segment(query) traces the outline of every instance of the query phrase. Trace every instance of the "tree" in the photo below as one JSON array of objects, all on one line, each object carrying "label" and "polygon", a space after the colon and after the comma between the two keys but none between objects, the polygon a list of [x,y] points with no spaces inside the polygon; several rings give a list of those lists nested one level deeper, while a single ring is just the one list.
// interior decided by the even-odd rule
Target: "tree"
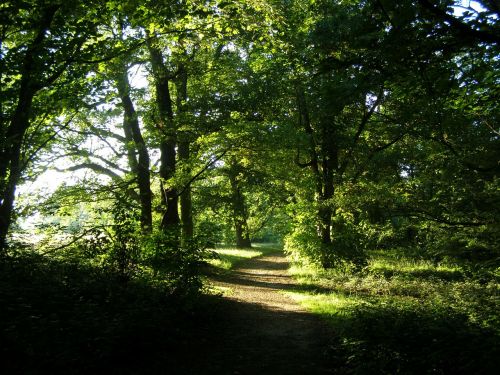
[{"label": "tree", "polygon": [[130,168],[137,178],[137,182],[139,189],[139,194],[141,206],[141,227],[146,234],[152,230],[152,218],[151,205],[152,197],[150,181],[150,161],[147,146],[143,138],[139,124],[138,117],[131,99],[130,94],[131,87],[128,78],[128,68],[126,64],[124,64],[117,69],[116,82],[124,113],[123,125],[127,147]]},{"label": "tree", "polygon": [[27,133],[39,122],[45,127],[64,110],[60,99],[65,97],[64,91],[76,88],[75,81],[85,78],[86,68],[84,61],[91,60],[99,46],[98,35],[99,15],[93,2],[76,2],[68,3],[50,2],[46,3],[32,2],[17,3],[9,2],[2,7],[2,37],[2,79],[4,83],[2,93],[2,127],[0,143],[0,246],[3,250],[6,245],[6,237],[12,220],[16,188],[20,181],[27,166],[25,140]]}]

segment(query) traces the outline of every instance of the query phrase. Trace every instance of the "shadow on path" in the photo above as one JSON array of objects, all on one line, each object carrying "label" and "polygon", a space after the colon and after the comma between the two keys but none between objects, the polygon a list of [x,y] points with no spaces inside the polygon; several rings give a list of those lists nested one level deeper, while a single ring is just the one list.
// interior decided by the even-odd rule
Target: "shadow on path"
[{"label": "shadow on path", "polygon": [[219,331],[219,335],[205,335],[212,338],[198,343],[195,352],[202,353],[196,357],[197,363],[186,363],[185,370],[179,362],[172,364],[172,368],[179,368],[190,373],[209,374],[330,374],[334,372],[327,362],[330,335],[329,328],[317,317],[307,312],[299,305],[280,291],[297,289],[297,283],[287,274],[288,264],[283,254],[273,254],[264,257],[251,259],[243,263],[234,271],[213,277],[214,284],[229,291],[217,304],[216,316],[220,317],[221,321],[215,323]]}]

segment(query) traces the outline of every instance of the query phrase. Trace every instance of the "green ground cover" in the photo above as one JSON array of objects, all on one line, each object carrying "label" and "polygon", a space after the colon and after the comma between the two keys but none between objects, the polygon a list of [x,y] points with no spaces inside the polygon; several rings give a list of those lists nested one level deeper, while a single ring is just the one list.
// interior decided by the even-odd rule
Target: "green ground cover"
[{"label": "green ground cover", "polygon": [[290,271],[300,283],[300,287],[288,294],[312,312],[320,314],[332,324],[339,335],[335,340],[340,363],[346,372],[359,374],[386,373],[480,374],[495,373],[500,365],[500,285],[495,271],[489,273],[490,278],[474,277],[464,265],[449,263],[437,263],[405,254],[402,250],[371,252],[368,266],[360,272],[332,270],[321,270],[309,265],[293,265]]},{"label": "green ground cover", "polygon": [[228,270],[232,269],[239,263],[247,259],[253,258],[274,252],[279,251],[279,247],[274,244],[261,243],[263,244],[254,244],[252,248],[248,249],[238,249],[234,247],[220,245],[214,250],[217,255],[215,259],[210,259],[209,263],[214,266],[221,269]]}]

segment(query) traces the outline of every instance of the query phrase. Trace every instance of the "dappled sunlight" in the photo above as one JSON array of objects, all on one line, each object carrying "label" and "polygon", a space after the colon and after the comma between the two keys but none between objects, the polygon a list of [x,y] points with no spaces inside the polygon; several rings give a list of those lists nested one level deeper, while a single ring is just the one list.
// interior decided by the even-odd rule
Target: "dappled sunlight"
[{"label": "dappled sunlight", "polygon": [[286,295],[291,297],[295,301],[301,303],[306,309],[330,318],[342,315],[346,316],[351,315],[352,309],[358,306],[362,301],[361,299],[351,296],[347,296],[335,293],[325,294],[321,294],[308,292],[304,293],[294,291],[290,292],[285,292]]},{"label": "dappled sunlight", "polygon": [[300,283],[299,287],[284,293],[308,310],[324,317],[339,335],[339,347],[351,356],[350,366],[354,373],[376,370],[385,373],[426,373],[427,369],[435,367],[449,373],[473,373],[474,367],[493,369],[499,353],[496,344],[500,337],[500,330],[497,314],[499,307],[500,286],[493,280],[484,282],[467,279],[463,269],[456,265],[438,264],[425,260],[407,258],[403,256],[393,257],[390,253],[374,252],[365,269],[359,272],[335,270],[321,270],[312,266],[293,265],[289,271]]},{"label": "dappled sunlight", "polygon": [[251,303],[271,309],[275,311],[295,311],[301,313],[306,312],[291,299],[279,293],[279,291],[290,290],[294,289],[298,287],[294,281],[287,272],[289,264],[281,253],[260,258],[251,259],[247,261],[241,266],[229,274],[226,273],[216,274],[211,277],[215,285],[215,288],[223,288],[223,294],[233,299]]},{"label": "dappled sunlight", "polygon": [[209,263],[214,266],[228,270],[232,268],[234,264],[246,259],[254,258],[262,255],[264,253],[262,251],[246,249],[235,249],[230,248],[226,249],[217,249],[213,250],[218,254],[218,258],[209,260]]},{"label": "dappled sunlight", "polygon": [[464,276],[464,272],[458,265],[439,263],[435,263],[428,260],[416,259],[407,259],[403,258],[399,259],[386,257],[372,260],[369,266],[371,273],[380,275],[386,278],[390,278],[396,276],[409,278],[430,279],[450,281],[458,280],[463,280]]}]

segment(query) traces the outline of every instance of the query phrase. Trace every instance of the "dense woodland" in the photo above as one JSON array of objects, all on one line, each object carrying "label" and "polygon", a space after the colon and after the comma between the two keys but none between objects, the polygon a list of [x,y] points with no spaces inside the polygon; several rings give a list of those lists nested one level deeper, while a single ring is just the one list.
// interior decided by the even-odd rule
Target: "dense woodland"
[{"label": "dense woodland", "polygon": [[[87,342],[97,345],[102,361],[110,360],[113,343],[135,336],[132,327],[155,334],[161,321],[165,330],[192,315],[208,295],[206,276],[208,263],[219,256],[212,249],[232,245],[242,249],[264,242],[281,244],[290,260],[327,284],[338,280],[360,292],[368,280],[400,280],[400,288],[413,288],[415,303],[372,308],[359,304],[353,312],[367,335],[339,340],[337,364],[346,373],[494,373],[500,349],[500,101],[500,3],[496,0],[469,1],[437,0],[258,0],[206,1],[172,0],[117,1],[5,0],[0,4],[0,336],[0,355],[15,358],[10,372],[38,373],[48,369],[45,356],[56,356],[62,364],[95,374],[93,367],[79,367],[86,356],[95,356]],[[401,279],[402,268],[374,268],[374,258],[410,259],[449,271],[410,274],[442,287],[444,294],[431,298],[414,279]],[[383,344],[374,344],[373,337],[389,330],[400,330]],[[73,332],[72,341],[59,331]],[[144,319],[148,326],[135,326]]]}]

